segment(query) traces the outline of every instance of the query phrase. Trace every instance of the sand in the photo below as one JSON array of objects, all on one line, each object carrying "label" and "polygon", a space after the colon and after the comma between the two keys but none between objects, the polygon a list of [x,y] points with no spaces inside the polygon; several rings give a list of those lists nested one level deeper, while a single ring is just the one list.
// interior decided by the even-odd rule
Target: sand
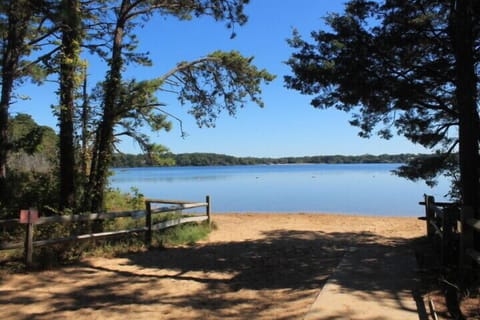
[{"label": "sand", "polygon": [[328,278],[350,247],[396,247],[409,246],[409,240],[425,235],[425,223],[414,218],[399,218],[317,214],[222,214],[213,216],[218,228],[204,241],[195,245],[153,250],[112,258],[86,258],[76,265],[54,270],[3,276],[0,283],[0,313],[3,319],[224,319],[303,319]]}]

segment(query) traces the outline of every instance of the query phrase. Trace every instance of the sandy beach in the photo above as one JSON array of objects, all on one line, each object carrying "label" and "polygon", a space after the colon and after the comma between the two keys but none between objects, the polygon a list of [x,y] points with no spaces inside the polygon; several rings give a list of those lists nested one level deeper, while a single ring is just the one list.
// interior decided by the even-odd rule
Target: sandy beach
[{"label": "sandy beach", "polygon": [[326,281],[346,252],[353,247],[403,247],[411,245],[410,240],[425,235],[425,223],[415,218],[374,217],[320,214],[216,214],[213,218],[218,228],[210,234],[208,239],[195,245],[153,250],[112,258],[88,258],[73,266],[39,272],[3,276],[0,285],[0,313],[3,319],[238,319],[303,319]]}]

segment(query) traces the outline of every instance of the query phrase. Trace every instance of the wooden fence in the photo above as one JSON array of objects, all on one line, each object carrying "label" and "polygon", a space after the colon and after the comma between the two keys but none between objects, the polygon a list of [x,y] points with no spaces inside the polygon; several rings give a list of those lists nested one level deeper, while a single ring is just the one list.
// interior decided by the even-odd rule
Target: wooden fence
[{"label": "wooden fence", "polygon": [[472,207],[461,206],[457,203],[435,202],[434,196],[425,195],[425,201],[419,203],[425,206],[425,217],[421,217],[426,221],[427,237],[434,243],[434,247],[437,249],[442,267],[457,266],[462,275],[470,273],[473,267],[480,267],[480,254],[474,243],[475,233],[480,233],[480,220],[475,220],[473,214],[474,211]]},{"label": "wooden fence", "polygon": [[[206,196],[206,202],[195,202],[171,200],[146,199],[145,204],[145,210],[87,214],[43,217],[33,220],[28,220],[25,224],[25,238],[23,242],[5,243],[0,243],[0,250],[4,250],[24,248],[25,264],[30,267],[33,263],[33,253],[34,247],[39,247],[68,242],[75,242],[94,239],[101,239],[136,233],[145,232],[145,244],[150,247],[152,240],[152,235],[153,231],[157,231],[181,224],[191,222],[206,221],[211,222],[211,204],[210,197]],[[35,226],[44,224],[55,223],[60,223],[64,224],[69,223],[87,221],[99,221],[115,219],[122,217],[130,217],[134,219],[145,217],[145,226],[132,229],[76,235],[60,238],[38,240],[34,240]],[[152,216],[159,213],[176,212],[181,212],[183,215],[183,210],[190,209],[204,207],[206,208],[205,214],[200,214],[185,216],[153,224]],[[10,219],[6,220],[0,220],[0,226],[4,226],[22,223],[20,219]],[[165,205],[160,207],[154,206],[157,204]]]}]

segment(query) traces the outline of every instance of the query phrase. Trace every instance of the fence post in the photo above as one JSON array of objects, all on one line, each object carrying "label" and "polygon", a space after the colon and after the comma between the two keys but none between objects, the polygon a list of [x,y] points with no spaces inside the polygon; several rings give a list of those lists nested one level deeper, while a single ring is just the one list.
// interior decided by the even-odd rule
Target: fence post
[{"label": "fence post", "polygon": [[211,220],[211,200],[209,195],[206,196],[206,201],[207,205],[206,208],[207,220],[210,226]]},{"label": "fence post", "polygon": [[460,263],[461,277],[462,279],[466,277],[468,270],[471,266],[469,266],[471,260],[467,257],[466,250],[473,248],[474,242],[474,230],[468,225],[467,221],[474,218],[474,209],[469,206],[461,206],[461,225],[460,244],[459,265]]},{"label": "fence post", "polygon": [[150,247],[152,242],[152,226],[151,207],[151,202],[147,200],[145,203],[146,205],[146,224],[145,241],[145,245],[148,247]]},{"label": "fence post", "polygon": [[33,222],[29,221],[26,225],[26,231],[24,248],[25,262],[25,263],[27,267],[31,267],[33,264],[33,240],[34,226]]},{"label": "fence post", "polygon": [[435,216],[435,213],[433,208],[432,207],[433,204],[434,206],[435,200],[433,196],[429,196],[425,194],[424,196],[425,202],[426,221],[427,233],[427,237],[430,239],[435,236],[435,229],[431,224],[430,222],[434,220]]},{"label": "fence post", "polygon": [[442,231],[443,235],[442,240],[442,262],[444,266],[456,265],[458,262],[458,255],[456,258],[453,254],[455,251],[455,246],[454,229],[456,229],[458,218],[458,209],[452,205],[448,206],[443,209],[442,224]]}]

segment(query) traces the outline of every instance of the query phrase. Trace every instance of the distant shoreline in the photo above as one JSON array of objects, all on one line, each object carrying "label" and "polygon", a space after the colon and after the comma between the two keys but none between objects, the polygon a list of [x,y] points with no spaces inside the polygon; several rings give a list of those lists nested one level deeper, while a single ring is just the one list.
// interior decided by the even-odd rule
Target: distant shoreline
[{"label": "distant shoreline", "polygon": [[149,158],[147,155],[139,154],[135,155],[131,154],[120,154],[118,153],[113,156],[112,168],[119,168],[144,167],[161,167],[210,166],[258,165],[289,164],[370,164],[393,163],[406,163],[414,158],[429,156],[424,154],[394,154],[370,155],[370,154],[350,156],[346,155],[326,155],[310,156],[273,158],[265,157],[237,157],[228,155],[211,153],[185,153],[179,154],[167,153],[153,159]]}]

